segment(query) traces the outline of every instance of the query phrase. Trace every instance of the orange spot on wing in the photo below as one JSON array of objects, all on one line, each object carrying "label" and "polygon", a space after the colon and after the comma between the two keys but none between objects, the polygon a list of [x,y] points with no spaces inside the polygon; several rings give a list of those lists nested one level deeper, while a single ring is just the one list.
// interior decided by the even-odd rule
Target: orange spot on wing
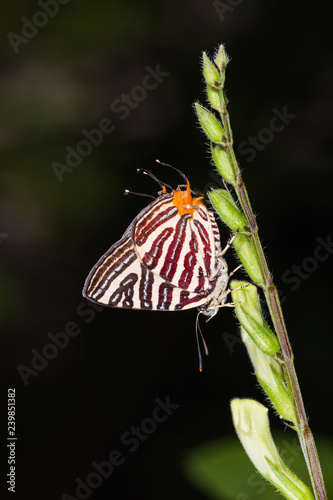
[{"label": "orange spot on wing", "polygon": [[201,205],[203,205],[202,198],[203,200],[204,196],[194,197],[193,198],[188,180],[187,183],[186,190],[183,190],[179,187],[173,191],[173,204],[177,207],[179,215],[181,216],[185,214],[191,214],[192,217],[194,212]]}]

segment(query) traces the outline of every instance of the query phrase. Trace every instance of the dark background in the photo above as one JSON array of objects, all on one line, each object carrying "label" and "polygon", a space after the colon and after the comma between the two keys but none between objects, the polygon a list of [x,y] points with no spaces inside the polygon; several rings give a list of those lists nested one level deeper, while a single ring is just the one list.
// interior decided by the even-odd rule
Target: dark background
[{"label": "dark background", "polygon": [[[315,434],[331,434],[331,378],[332,255],[326,252],[327,260],[313,260],[318,236],[325,241],[332,236],[332,170],[329,152],[332,124],[331,17],[324,7],[308,2],[222,1],[217,12],[214,2],[199,0],[152,2],[70,0],[34,34],[14,48],[7,33],[22,36],[23,16],[31,21],[42,10],[36,1],[2,2],[0,20],[1,29],[0,112],[1,182],[0,221],[1,282],[0,287],[2,372],[1,413],[5,417],[7,388],[16,388],[17,432],[17,498],[54,500],[67,493],[75,497],[76,477],[84,480],[94,470],[91,463],[105,461],[112,450],[120,450],[126,459],[89,497],[99,499],[204,498],[187,480],[180,465],[186,452],[200,443],[234,434],[228,402],[234,397],[252,397],[265,401],[256,385],[246,353],[237,340],[238,329],[231,309],[222,310],[210,323],[202,325],[211,356],[204,359],[204,373],[199,375],[194,326],[195,310],[173,314],[105,309],[96,313],[90,304],[84,305],[80,290],[91,267],[121,234],[149,200],[133,196],[123,197],[124,188],[156,195],[157,187],[153,181],[135,172],[140,167],[151,169],[162,179],[175,186],[180,182],[178,175],[154,163],[156,157],[183,170],[196,189],[203,190],[214,183],[205,137],[198,129],[192,106],[193,100],[205,101],[199,57],[204,49],[211,55],[222,41],[231,57],[226,85],[237,154],[258,220],[260,232],[277,285],[285,296],[283,305],[310,424]],[[104,117],[112,120],[116,128],[59,182],[51,165],[54,161],[65,163],[67,145],[75,149],[83,138],[82,129],[95,129]],[[132,454],[120,441],[122,434],[151,417],[157,398],[166,399],[179,406]],[[27,376],[25,385],[17,367],[32,368],[32,348],[41,353],[50,340],[47,334],[63,332],[68,322],[76,322],[81,331],[44,367]],[[157,65],[169,75],[123,118],[109,108],[123,93],[130,94]],[[238,149],[240,144],[269,126],[275,110],[285,108],[296,117],[257,152],[253,161]],[[272,427],[282,429],[281,421],[271,412]],[[227,257],[231,269],[237,265],[231,250]],[[221,227],[222,243],[228,239],[228,229]],[[297,265],[303,277],[291,281]],[[1,434],[6,435],[6,419],[2,419]]]}]

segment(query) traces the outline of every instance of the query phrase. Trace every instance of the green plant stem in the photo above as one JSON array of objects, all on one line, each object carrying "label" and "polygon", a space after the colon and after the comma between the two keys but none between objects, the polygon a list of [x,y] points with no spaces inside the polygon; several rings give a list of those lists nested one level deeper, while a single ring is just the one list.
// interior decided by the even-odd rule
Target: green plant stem
[{"label": "green plant stem", "polygon": [[306,461],[314,492],[317,500],[327,500],[327,496],[317,450],[315,442],[311,431],[309,427],[302,396],[295,369],[294,362],[294,356],[288,336],[284,319],[277,291],[272,279],[258,234],[258,228],[245,185],[243,181],[233,149],[233,140],[229,116],[226,106],[226,98],[223,89],[219,90],[222,113],[221,117],[225,132],[226,138],[225,148],[228,153],[236,179],[236,183],[234,187],[243,210],[249,223],[248,231],[253,239],[261,265],[264,278],[264,284],[256,284],[263,289],[269,309],[270,313],[281,347],[281,356],[279,360],[281,362],[287,386],[289,390],[297,419],[295,430],[297,431],[304,456]]}]

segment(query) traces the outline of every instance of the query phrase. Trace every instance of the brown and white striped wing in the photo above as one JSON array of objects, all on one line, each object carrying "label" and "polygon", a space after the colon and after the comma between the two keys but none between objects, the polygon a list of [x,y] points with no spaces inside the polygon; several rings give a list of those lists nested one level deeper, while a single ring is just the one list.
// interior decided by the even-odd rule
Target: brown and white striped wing
[{"label": "brown and white striped wing", "polygon": [[164,310],[179,310],[197,307],[210,301],[213,294],[216,281],[214,274],[216,263],[216,253],[220,247],[219,234],[213,215],[203,206],[194,212],[193,217],[189,214],[179,215],[177,207],[172,203],[172,196],[167,194],[161,196],[147,207],[137,216],[120,241],[114,244],[92,269],[84,285],[83,295],[90,300],[107,306],[133,309]]},{"label": "brown and white striped wing", "polygon": [[172,285],[197,294],[209,293],[211,286],[211,281],[216,265],[216,256],[220,248],[219,232],[213,215],[204,205],[194,211],[193,215],[189,214],[179,215],[177,208],[172,202],[172,197],[166,195],[161,197],[153,203],[133,221],[132,230],[132,237],[138,257],[148,270],[159,276]]},{"label": "brown and white striped wing", "polygon": [[164,279],[148,270],[139,260],[132,244],[131,238],[127,236],[112,246],[91,271],[85,283],[83,295],[91,301],[111,307],[117,307],[131,309],[162,310],[180,310],[198,306],[207,302],[207,297],[205,293],[200,294],[187,291],[167,283]]},{"label": "brown and white striped wing", "polygon": [[115,307],[125,307],[129,308],[133,307],[131,298],[126,291],[129,287],[126,281],[133,279],[133,272],[136,276],[140,267],[131,239],[128,228],[121,240],[115,243],[100,259],[90,272],[85,282],[83,290],[83,296],[94,302]]}]

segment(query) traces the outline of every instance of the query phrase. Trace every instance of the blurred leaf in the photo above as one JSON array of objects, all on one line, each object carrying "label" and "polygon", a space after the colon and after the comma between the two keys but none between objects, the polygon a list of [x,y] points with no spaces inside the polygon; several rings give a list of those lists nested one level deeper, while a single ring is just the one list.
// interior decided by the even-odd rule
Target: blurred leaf
[{"label": "blurred leaf", "polygon": [[[220,440],[195,448],[186,455],[183,465],[186,473],[191,482],[209,498],[221,500],[248,500],[263,499],[263,492],[265,500],[274,500],[278,498],[278,494],[274,490],[271,485],[267,482],[257,473],[236,437]],[[303,456],[297,439],[282,433],[278,434],[274,433],[274,439],[284,460],[299,477],[310,487],[310,482]],[[328,496],[333,495],[333,478],[331,473],[333,461],[333,442],[325,438],[316,439]]]}]

